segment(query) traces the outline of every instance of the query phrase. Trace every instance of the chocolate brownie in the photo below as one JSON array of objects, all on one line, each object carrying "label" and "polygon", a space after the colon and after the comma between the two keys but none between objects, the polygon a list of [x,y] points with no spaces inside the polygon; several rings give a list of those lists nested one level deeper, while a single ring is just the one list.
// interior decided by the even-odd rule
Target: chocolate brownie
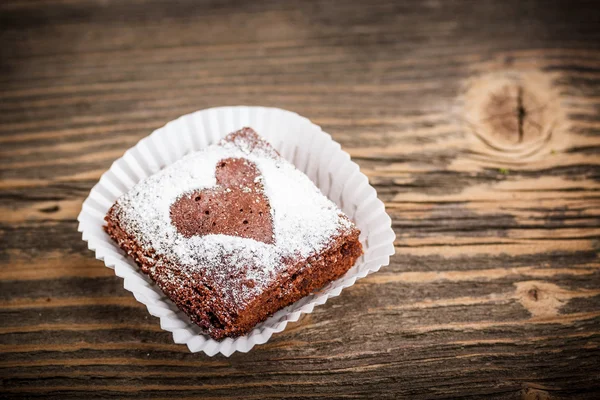
[{"label": "chocolate brownie", "polygon": [[283,158],[249,127],[229,135],[219,143],[189,155],[140,182],[116,201],[107,214],[105,230],[175,304],[215,340],[243,335],[275,312],[307,295],[343,275],[362,253],[358,229],[306,176]]}]

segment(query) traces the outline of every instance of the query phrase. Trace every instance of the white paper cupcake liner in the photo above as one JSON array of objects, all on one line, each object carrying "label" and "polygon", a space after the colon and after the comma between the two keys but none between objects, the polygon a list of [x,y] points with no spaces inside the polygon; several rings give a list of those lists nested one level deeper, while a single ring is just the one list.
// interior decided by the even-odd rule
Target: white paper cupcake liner
[{"label": "white paper cupcake liner", "polygon": [[[284,330],[288,322],[297,321],[302,313],[311,313],[316,305],[322,304],[362,278],[388,264],[393,252],[395,235],[391,227],[391,220],[373,188],[359,168],[331,137],[318,126],[295,113],[274,108],[240,106],[212,108],[183,116],[158,129],[131,148],[104,173],[85,201],[78,219],[80,231],[90,250],[120,277],[124,278],[124,288],[132,293],[137,300],[145,305],[151,314],[160,318],[161,328],[172,333],[175,342],[187,345],[191,352],[203,351],[210,356],[220,353],[228,357],[236,351],[246,352],[256,345],[266,343],[274,333]],[[309,176],[312,181],[353,220],[361,231],[360,239],[365,253],[344,276],[314,293],[279,311],[245,336],[216,341],[201,332],[162,292],[120,249],[103,230],[104,217],[113,203],[139,181],[191,152],[199,150],[217,142],[226,135],[245,126],[251,127],[270,142],[284,157]]]}]

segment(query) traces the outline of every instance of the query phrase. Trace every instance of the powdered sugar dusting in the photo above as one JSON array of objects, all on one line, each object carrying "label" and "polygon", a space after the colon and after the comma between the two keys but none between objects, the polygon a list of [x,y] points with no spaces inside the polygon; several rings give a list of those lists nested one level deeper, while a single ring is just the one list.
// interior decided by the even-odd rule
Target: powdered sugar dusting
[{"label": "powdered sugar dusting", "polygon": [[[349,229],[353,225],[331,201],[327,199],[305,175],[273,151],[271,147],[237,136],[233,141],[211,146],[201,151],[189,155],[142,181],[117,201],[117,213],[123,227],[147,250],[151,249],[178,265],[183,273],[190,275],[197,271],[202,275],[209,274],[221,289],[221,295],[237,304],[243,304],[268,286],[279,273],[286,273],[282,260],[294,258],[304,259],[320,252],[330,243],[331,237]],[[254,163],[261,173],[260,179],[270,203],[275,239],[274,244],[268,244],[251,239],[219,234],[185,237],[177,231],[170,218],[170,206],[181,196],[193,191],[210,188],[216,185],[215,169],[218,162],[227,158],[244,158]],[[241,287],[243,291],[229,290],[233,287]]]}]

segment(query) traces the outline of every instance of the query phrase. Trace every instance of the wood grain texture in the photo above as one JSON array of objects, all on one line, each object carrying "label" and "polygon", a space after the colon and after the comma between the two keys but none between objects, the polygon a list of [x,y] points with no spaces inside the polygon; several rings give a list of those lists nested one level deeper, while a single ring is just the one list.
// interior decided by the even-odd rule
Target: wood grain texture
[{"label": "wood grain texture", "polygon": [[[597,1],[325,1],[195,2],[83,0],[4,0],[0,9],[0,398],[259,398],[468,398],[517,399],[598,398],[600,389],[600,24]],[[211,106],[240,104],[274,106],[296,111],[324,127],[358,163],[385,202],[397,234],[396,251],[390,266],[358,283],[248,354],[209,358],[177,344],[87,248],[77,232],[76,216],[91,187],[112,161],[154,129],[180,115]]]}]

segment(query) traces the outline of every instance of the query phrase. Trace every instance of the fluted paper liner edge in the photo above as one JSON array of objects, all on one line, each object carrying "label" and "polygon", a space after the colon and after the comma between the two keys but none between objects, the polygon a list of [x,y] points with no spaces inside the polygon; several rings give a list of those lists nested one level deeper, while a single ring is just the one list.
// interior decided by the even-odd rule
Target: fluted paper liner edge
[{"label": "fluted paper liner edge", "polygon": [[[273,334],[284,330],[288,322],[295,322],[304,314],[311,313],[315,307],[340,294],[343,289],[352,285],[358,280],[388,264],[390,256],[394,254],[394,233],[391,227],[391,220],[377,194],[359,168],[331,137],[307,119],[293,112],[275,108],[239,106],[212,108],[185,115],[158,129],[131,148],[104,173],[84,202],[78,218],[80,231],[90,250],[123,280],[125,289],[131,292],[138,301],[144,304],[152,315],[160,318],[161,328],[172,333],[175,343],[186,344],[191,352],[202,351],[210,356],[220,353],[228,357],[236,351],[247,352],[256,345],[266,343]],[[138,182],[191,152],[200,150],[218,141],[228,134],[246,126],[251,127],[272,144],[280,154],[308,176],[328,198],[335,202],[355,223],[361,231],[360,239],[365,253],[345,275],[316,292],[279,311],[244,336],[217,341],[202,333],[162,292],[120,249],[103,230],[104,217],[112,204]]]}]

